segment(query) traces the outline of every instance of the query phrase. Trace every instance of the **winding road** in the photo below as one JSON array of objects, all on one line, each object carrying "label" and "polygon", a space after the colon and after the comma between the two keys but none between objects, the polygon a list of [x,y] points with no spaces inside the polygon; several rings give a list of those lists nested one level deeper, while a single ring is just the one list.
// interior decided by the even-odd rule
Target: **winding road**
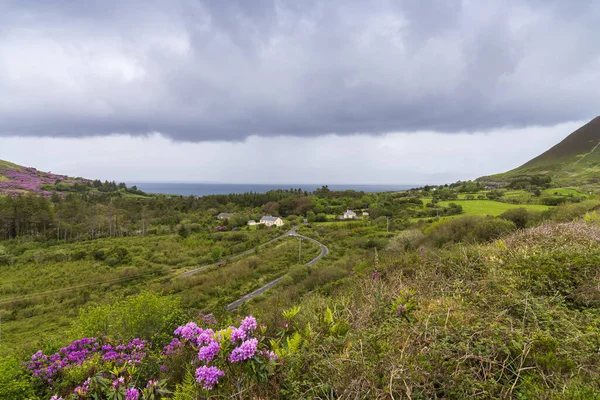
[{"label": "winding road", "polygon": [[[270,282],[258,289],[248,294],[233,302],[226,306],[226,310],[230,311],[235,309],[247,301],[265,292],[277,284],[284,277],[280,277]],[[321,251],[319,255],[307,263],[306,265],[310,266],[316,263],[329,253],[329,249],[323,244],[316,240],[306,236],[297,233],[296,230],[298,228],[297,226],[285,234],[275,239],[278,239],[287,236],[299,237],[303,239],[308,240],[320,246]]]},{"label": "winding road", "polygon": [[[223,265],[227,262],[246,255],[250,254],[254,252],[259,248],[273,242],[289,236],[299,236],[296,232],[299,226],[294,226],[292,229],[284,234],[243,252],[228,257],[218,262],[213,264],[207,265],[183,273],[178,277],[187,277],[200,272],[216,267]],[[310,239],[314,242],[319,244],[321,244],[311,239]]]}]

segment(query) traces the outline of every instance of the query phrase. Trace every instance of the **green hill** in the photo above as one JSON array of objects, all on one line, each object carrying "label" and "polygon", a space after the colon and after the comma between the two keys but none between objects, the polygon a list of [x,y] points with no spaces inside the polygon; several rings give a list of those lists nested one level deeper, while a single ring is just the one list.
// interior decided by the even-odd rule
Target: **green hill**
[{"label": "green hill", "polygon": [[560,186],[579,185],[598,185],[600,181],[600,117],[597,117],[590,122],[578,129],[552,148],[519,167],[504,173],[480,178],[481,181],[503,183],[527,176],[542,175],[551,177],[554,182]]}]

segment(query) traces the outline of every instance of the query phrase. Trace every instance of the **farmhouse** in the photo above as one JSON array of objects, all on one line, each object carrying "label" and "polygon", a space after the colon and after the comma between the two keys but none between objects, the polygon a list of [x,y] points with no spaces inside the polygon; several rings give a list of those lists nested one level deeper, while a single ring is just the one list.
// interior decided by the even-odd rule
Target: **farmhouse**
[{"label": "farmhouse", "polygon": [[369,213],[367,211],[363,211],[362,214],[362,216],[369,216]]},{"label": "farmhouse", "polygon": [[222,220],[226,220],[230,218],[235,214],[232,213],[221,213],[217,215],[217,219]]},{"label": "farmhouse", "polygon": [[267,216],[263,216],[260,221],[259,223],[268,226],[273,226],[273,225],[277,226],[281,226],[284,224],[282,219],[279,217]]},{"label": "farmhouse", "polygon": [[352,210],[348,210],[344,213],[343,218],[346,219],[352,219],[356,218],[357,214],[353,211]]},{"label": "farmhouse", "polygon": [[247,223],[248,226],[253,226],[257,224],[255,220],[249,220]]}]

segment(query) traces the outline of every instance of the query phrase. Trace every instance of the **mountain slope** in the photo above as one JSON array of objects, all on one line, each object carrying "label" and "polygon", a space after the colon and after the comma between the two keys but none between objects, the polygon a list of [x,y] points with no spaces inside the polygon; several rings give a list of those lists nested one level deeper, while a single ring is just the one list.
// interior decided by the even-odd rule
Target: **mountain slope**
[{"label": "mountain slope", "polygon": [[47,185],[53,186],[59,184],[72,186],[77,183],[82,184],[86,184],[92,181],[81,178],[73,178],[63,175],[54,174],[50,172],[37,171],[37,169],[18,165],[4,160],[0,160],[0,194],[16,195],[29,192],[40,193],[46,196],[52,195]]},{"label": "mountain slope", "polygon": [[516,179],[522,176],[541,175],[551,176],[552,180],[561,185],[594,185],[600,183],[600,117],[597,117],[572,133],[559,143],[540,155],[519,167],[507,172],[480,178],[483,181],[489,181],[504,182]]}]

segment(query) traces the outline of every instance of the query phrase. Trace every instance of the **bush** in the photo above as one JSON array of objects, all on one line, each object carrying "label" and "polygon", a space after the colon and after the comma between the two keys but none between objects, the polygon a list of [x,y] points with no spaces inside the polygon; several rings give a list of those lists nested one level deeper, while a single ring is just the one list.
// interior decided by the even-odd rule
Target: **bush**
[{"label": "bush", "polygon": [[295,282],[299,282],[303,280],[309,275],[310,271],[310,267],[305,265],[295,265],[291,267],[290,268],[288,274],[293,280]]},{"label": "bush", "polygon": [[411,229],[409,230],[403,231],[392,239],[390,240],[386,249],[392,251],[398,252],[403,251],[414,249],[424,240],[425,236],[421,230],[417,229]]},{"label": "bush", "polygon": [[9,265],[13,263],[14,261],[14,257],[5,250],[4,247],[0,246],[0,265]]},{"label": "bush", "polygon": [[600,207],[600,201],[596,200],[588,200],[580,203],[574,204],[566,204],[558,207],[550,211],[550,215],[552,220],[559,222],[568,222],[583,216],[587,212]]},{"label": "bush", "polygon": [[431,226],[430,231],[430,239],[435,245],[440,246],[444,245],[445,243],[462,241],[468,238],[475,228],[475,226],[483,220],[483,217],[475,216],[463,216],[440,222]]},{"label": "bush", "polygon": [[0,399],[24,399],[35,398],[33,390],[29,382],[29,379],[25,369],[18,360],[12,357],[4,357],[0,359]]},{"label": "bush", "polygon": [[514,222],[502,219],[490,218],[478,223],[474,228],[471,237],[476,241],[480,242],[494,240],[513,231],[517,228]]},{"label": "bush", "polygon": [[98,305],[81,310],[78,318],[73,325],[73,329],[79,337],[94,337],[107,336],[122,340],[130,340],[137,337],[155,342],[162,335],[170,335],[173,331],[184,319],[184,314],[181,308],[179,299],[172,299],[158,294],[147,292],[143,292],[108,305]]},{"label": "bush", "polygon": [[506,220],[513,222],[518,229],[522,229],[533,226],[537,222],[541,219],[541,213],[527,210],[526,208],[521,207],[508,210],[501,214],[499,217]]},{"label": "bush", "polygon": [[126,248],[122,247],[114,247],[109,251],[105,260],[106,264],[110,266],[116,266],[120,264],[124,264],[131,261],[131,257],[129,256],[129,252]]}]

